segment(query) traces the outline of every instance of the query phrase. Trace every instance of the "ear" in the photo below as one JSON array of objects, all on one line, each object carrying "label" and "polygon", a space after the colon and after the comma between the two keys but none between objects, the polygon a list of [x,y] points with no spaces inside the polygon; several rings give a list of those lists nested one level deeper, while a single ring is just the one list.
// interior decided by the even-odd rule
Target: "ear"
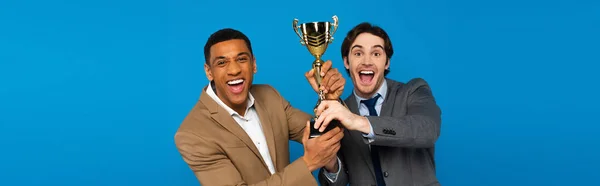
[{"label": "ear", "polygon": [[207,78],[210,81],[208,82],[213,81],[213,77],[214,78],[211,71],[210,72],[210,67],[209,65],[205,63],[204,66],[205,73]]},{"label": "ear", "polygon": [[388,70],[390,65],[390,61],[389,57],[386,61],[385,69]]},{"label": "ear", "polygon": [[351,68],[350,67],[348,60],[348,58],[346,57],[343,58],[344,62],[344,67],[347,69]]},{"label": "ear", "polygon": [[253,55],[252,59],[253,61],[253,73],[256,73],[257,72],[257,68],[256,59]]}]

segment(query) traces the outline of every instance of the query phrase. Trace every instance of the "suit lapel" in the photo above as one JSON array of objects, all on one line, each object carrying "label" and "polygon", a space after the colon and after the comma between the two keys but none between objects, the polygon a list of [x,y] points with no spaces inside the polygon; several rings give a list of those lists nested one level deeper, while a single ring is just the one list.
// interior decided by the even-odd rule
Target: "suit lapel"
[{"label": "suit lapel", "polygon": [[385,96],[383,104],[382,106],[380,115],[383,116],[392,116],[393,107],[395,106],[396,93],[398,89],[398,83],[395,82],[395,81],[388,79],[386,79],[388,89],[387,87],[386,98]]},{"label": "suit lapel", "polygon": [[[279,170],[277,170],[276,157],[276,152],[277,152],[275,148],[276,146],[274,137],[272,124],[271,124],[268,110],[265,103],[265,105],[263,105],[261,101],[255,99],[254,106],[259,117],[261,126],[267,142],[267,144],[271,158],[272,161],[276,172]],[[255,95],[257,94],[252,94]]]},{"label": "suit lapel", "polygon": [[[363,157],[362,159],[364,160],[372,174],[373,177],[375,177],[375,173],[372,162],[370,154],[370,149],[367,143],[366,145],[363,137],[361,132],[357,131],[349,131],[350,136],[356,146],[356,148],[359,148],[360,153]],[[347,105],[352,113],[354,113],[358,115],[360,115],[358,102],[357,104],[356,99],[356,98],[353,93],[347,100],[346,98]]]},{"label": "suit lapel", "polygon": [[246,132],[241,127],[232,117],[229,113],[216,102],[207,94],[205,92],[205,88],[202,93],[200,99],[203,104],[207,107],[213,119],[231,133],[242,141],[258,158],[262,160],[264,166],[268,169],[260,153]]}]

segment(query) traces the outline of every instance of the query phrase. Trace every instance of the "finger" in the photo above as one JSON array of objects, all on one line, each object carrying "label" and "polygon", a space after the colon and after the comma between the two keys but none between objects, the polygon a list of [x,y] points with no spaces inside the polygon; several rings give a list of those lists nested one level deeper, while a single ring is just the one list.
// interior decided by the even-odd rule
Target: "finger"
[{"label": "finger", "polygon": [[317,119],[316,119],[313,127],[315,128],[313,129],[319,129],[321,127],[323,120],[325,116],[322,114],[325,112],[321,113]]},{"label": "finger", "polygon": [[328,79],[326,86],[326,90],[333,91],[332,87],[342,79],[341,75],[338,73],[337,73],[337,69],[334,69],[330,71],[335,71],[336,73],[332,73]]},{"label": "finger", "polygon": [[337,134],[342,130],[338,127],[336,127],[331,130],[320,136],[321,139],[319,140],[324,141],[331,141],[330,143],[325,143],[325,145],[330,145],[334,142],[336,141],[332,141],[330,140]]},{"label": "finger", "polygon": [[331,112],[326,115],[325,116],[325,117],[322,122],[324,123],[322,124],[320,129],[318,130],[321,132],[323,132],[333,119],[335,119],[337,114],[335,112]]},{"label": "finger", "polygon": [[332,137],[331,140],[334,141],[338,142],[344,137],[344,133],[342,132],[341,132],[341,128],[340,131],[340,132],[335,134],[336,135]]},{"label": "finger", "polygon": [[343,133],[345,129],[343,126],[337,126],[338,129],[339,127],[341,131],[339,131]]},{"label": "finger", "polygon": [[313,126],[316,128],[314,129],[319,129],[320,132],[324,131],[320,129],[327,127],[327,123],[324,122],[326,118],[327,118],[330,113],[330,109],[328,108],[327,108],[321,112],[315,123],[318,125]]},{"label": "finger", "polygon": [[327,90],[327,88],[332,80],[332,78],[336,76],[336,69],[332,69],[326,72],[324,77],[322,78],[321,85],[325,86],[324,87],[324,90]]},{"label": "finger", "polygon": [[[321,127],[320,130],[320,132],[323,132],[326,128],[327,125],[328,127],[331,123],[331,122],[335,120],[340,121],[341,125],[343,125],[343,124],[339,118],[340,115],[339,112],[331,112],[333,113],[329,114],[325,117],[322,125],[325,125],[325,127]],[[340,128],[338,129],[342,130],[342,126],[338,126],[334,128]],[[339,131],[342,132],[344,131]]]},{"label": "finger", "polygon": [[338,152],[340,148],[338,147],[333,146],[330,148],[328,148],[328,151],[325,157],[323,158],[326,160],[331,160],[335,158],[336,158],[337,154],[337,152]]},{"label": "finger", "polygon": [[315,74],[314,69],[311,69],[311,70],[305,73],[305,77],[309,82],[309,83],[313,89],[317,92],[318,92],[319,88],[318,86],[317,88],[317,83],[313,75]]},{"label": "finger", "polygon": [[321,67],[321,74],[320,74],[322,77],[326,75],[325,74],[329,71],[330,68],[331,70],[332,64],[331,60],[327,60]]},{"label": "finger", "polygon": [[[329,139],[323,142],[318,142],[321,143],[323,145],[327,146],[325,147],[333,148],[336,144],[340,144],[341,139],[343,138],[344,134],[343,132],[339,132],[342,130],[337,128],[339,127],[336,127],[337,131],[335,131],[333,130],[325,134],[333,134]],[[326,135],[322,135],[321,137],[325,136]]]},{"label": "finger", "polygon": [[337,157],[334,156],[336,156],[341,147],[341,145],[338,141],[338,143],[336,143],[330,148],[331,150],[331,154],[334,155],[330,158],[332,159]]},{"label": "finger", "polygon": [[336,152],[337,153],[341,146],[341,143],[339,142],[335,143],[334,143],[331,148],[335,155]]},{"label": "finger", "polygon": [[339,79],[329,87],[329,92],[335,93],[336,92],[341,91],[339,92],[343,91],[345,83],[345,82],[344,78],[341,78]]},{"label": "finger", "polygon": [[329,102],[331,101],[327,100],[323,100],[318,106],[315,113],[316,115],[320,116],[322,112],[328,108],[329,108],[330,103]]},{"label": "finger", "polygon": [[340,75],[338,75],[335,82],[330,83],[330,90],[336,90],[340,88],[343,88],[345,83],[345,78],[344,78]]},{"label": "finger", "polygon": [[337,152],[341,146],[341,141],[337,140],[333,138],[330,139],[330,140],[323,142],[319,142],[323,144],[324,144],[327,150],[331,150],[333,152]]}]

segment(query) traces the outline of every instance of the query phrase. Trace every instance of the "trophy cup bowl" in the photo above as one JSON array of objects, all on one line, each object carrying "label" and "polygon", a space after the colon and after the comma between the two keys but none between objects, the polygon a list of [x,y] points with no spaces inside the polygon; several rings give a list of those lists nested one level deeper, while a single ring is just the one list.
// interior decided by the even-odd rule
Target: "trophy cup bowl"
[{"label": "trophy cup bowl", "polygon": [[[301,45],[306,46],[311,55],[315,56],[315,59],[312,64],[312,68],[315,70],[314,77],[316,80],[318,87],[320,87],[322,78],[320,75],[321,73],[321,67],[324,62],[321,58],[325,52],[328,46],[333,40],[333,35],[336,31],[338,26],[338,18],[334,15],[332,18],[334,22],[309,22],[298,25],[298,19],[293,19],[293,28],[300,39]],[[315,121],[318,117],[316,114],[316,109],[323,99],[325,100],[324,94],[320,90],[318,101],[314,109],[315,117],[311,119],[310,138],[317,137],[341,124],[336,120],[332,120],[323,132],[319,132],[318,129],[313,128]]]}]

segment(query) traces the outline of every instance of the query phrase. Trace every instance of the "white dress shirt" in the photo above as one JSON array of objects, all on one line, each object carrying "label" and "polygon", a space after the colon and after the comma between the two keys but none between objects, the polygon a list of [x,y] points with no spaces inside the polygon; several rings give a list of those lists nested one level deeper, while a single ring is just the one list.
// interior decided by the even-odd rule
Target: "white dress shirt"
[{"label": "white dress shirt", "polygon": [[[369,110],[368,109],[366,105],[361,103],[362,100],[365,100],[373,98],[378,94],[382,96],[377,100],[375,107],[378,116],[380,115],[382,106],[386,95],[387,95],[387,89],[388,89],[386,80],[384,79],[381,86],[376,93],[369,98],[363,98],[357,95],[355,91],[353,91],[353,93],[356,99],[357,104],[359,104],[359,112],[361,116],[370,116]],[[339,175],[341,162],[338,157],[338,172],[336,173],[330,173],[326,170],[324,170],[325,175],[329,181],[334,182],[337,180],[337,176]],[[374,134],[372,125],[371,125],[369,121],[370,130],[370,134],[363,134],[364,137],[367,138],[369,143],[372,143],[374,140]]]},{"label": "white dress shirt", "polygon": [[251,139],[259,151],[267,166],[271,174],[275,174],[275,169],[271,158],[265,136],[263,132],[261,124],[258,116],[256,111],[254,107],[254,97],[249,92],[249,98],[247,102],[247,107],[245,112],[245,116],[242,116],[222,102],[217,96],[213,90],[210,82],[209,84],[206,93],[222,107],[226,110],[248,135]]},{"label": "white dress shirt", "polygon": [[[370,116],[369,110],[368,109],[366,105],[361,103],[362,100],[365,100],[373,98],[378,94],[382,96],[377,100],[375,107],[378,117],[381,113],[381,109],[385,98],[387,94],[387,89],[388,89],[386,80],[384,79],[381,86],[376,93],[369,98],[363,98],[357,95],[356,92],[353,92],[355,96],[356,100],[356,101],[359,105],[359,112],[361,116]],[[371,125],[369,121],[370,129],[370,133],[368,134],[363,134],[363,136],[369,139],[369,143],[373,142],[374,140],[374,134],[372,125]]]}]

